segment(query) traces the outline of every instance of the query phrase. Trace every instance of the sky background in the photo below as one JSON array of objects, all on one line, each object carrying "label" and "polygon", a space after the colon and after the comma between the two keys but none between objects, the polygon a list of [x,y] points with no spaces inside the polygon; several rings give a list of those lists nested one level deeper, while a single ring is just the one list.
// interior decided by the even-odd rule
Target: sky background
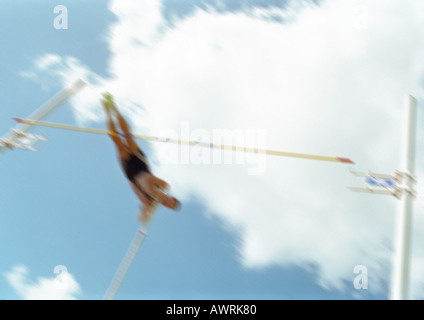
[{"label": "sky background", "polygon": [[[5,134],[15,125],[11,117],[25,117],[80,77],[89,85],[44,120],[105,129],[103,110],[99,104],[100,94],[107,90],[114,94],[119,108],[136,133],[221,142],[220,132],[240,133],[226,136],[231,143],[288,151],[352,158],[355,170],[391,173],[399,169],[405,94],[411,94],[418,99],[416,173],[419,183],[423,172],[423,124],[422,108],[424,77],[424,4],[419,0],[272,1],[268,0],[235,1],[157,0],[24,1],[0,0],[0,126]],[[351,177],[348,165],[290,158],[240,155],[140,141],[149,157],[155,174],[171,184],[171,192],[182,201],[182,210],[176,213],[161,207],[148,236],[116,298],[120,299],[387,299],[392,268],[394,227],[399,201],[389,196],[353,193],[345,187],[359,182]],[[121,171],[112,142],[105,136],[34,127],[31,132],[48,136],[49,142],[38,145],[38,152],[9,151],[0,155],[0,299],[102,299],[137,229],[138,203]],[[413,299],[424,298],[423,251],[423,191],[420,182],[414,208],[411,288]],[[356,266],[366,267],[368,289],[357,290],[354,286]],[[56,5],[67,7],[67,29],[55,29]]]}]

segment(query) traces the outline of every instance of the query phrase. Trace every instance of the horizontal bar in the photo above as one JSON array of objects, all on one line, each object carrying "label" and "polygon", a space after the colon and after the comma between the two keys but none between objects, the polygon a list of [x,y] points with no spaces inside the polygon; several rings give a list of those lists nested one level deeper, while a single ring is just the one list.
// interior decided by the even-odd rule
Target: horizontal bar
[{"label": "horizontal bar", "polygon": [[[347,158],[310,154],[281,151],[246,147],[235,146],[211,143],[167,138],[135,134],[131,135],[138,139],[149,141],[173,143],[182,145],[197,146],[221,149],[224,150],[236,151],[259,154],[298,158],[313,160],[326,161],[350,164],[355,164],[352,160]],[[48,122],[26,119],[14,118],[15,121],[29,125],[47,127],[75,131],[99,134],[113,135],[117,136],[122,134],[106,130],[82,127]]]}]

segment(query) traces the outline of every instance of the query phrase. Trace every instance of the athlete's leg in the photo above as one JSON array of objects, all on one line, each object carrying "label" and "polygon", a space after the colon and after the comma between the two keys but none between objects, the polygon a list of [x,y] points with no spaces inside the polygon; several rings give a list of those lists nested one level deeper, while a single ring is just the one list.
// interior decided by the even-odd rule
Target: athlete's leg
[{"label": "athlete's leg", "polygon": [[128,148],[129,152],[135,154],[138,150],[138,146],[132,135],[130,126],[123,116],[120,113],[117,109],[112,95],[111,94],[107,92],[103,94],[104,99],[102,101],[103,104],[107,110],[112,111],[114,112],[115,116],[124,136],[127,148]]},{"label": "athlete's leg", "polygon": [[122,140],[116,133],[117,133],[116,126],[111,114],[111,110],[109,106],[107,101],[103,100],[101,101],[106,113],[106,118],[107,126],[109,133],[109,137],[111,138],[115,145],[117,149],[118,155],[121,159],[125,159],[128,158],[128,153],[126,149],[126,146]]},{"label": "athlete's leg", "polygon": [[130,126],[123,116],[118,112],[116,112],[116,118],[121,129],[124,135],[129,151],[134,154],[137,153],[137,152],[139,148],[137,144],[132,135],[131,128]]}]

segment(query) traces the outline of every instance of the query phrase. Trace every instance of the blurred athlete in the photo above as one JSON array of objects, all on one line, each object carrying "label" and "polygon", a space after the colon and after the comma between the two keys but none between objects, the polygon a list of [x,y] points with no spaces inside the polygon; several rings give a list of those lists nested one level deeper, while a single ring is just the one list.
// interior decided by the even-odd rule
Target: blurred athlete
[{"label": "blurred athlete", "polygon": [[[108,93],[104,93],[101,102],[105,110],[107,118],[107,127],[110,132],[109,135],[116,147],[122,168],[130,183],[131,188],[142,203],[141,213],[139,215],[140,222],[146,222],[149,218],[157,202],[164,206],[173,210],[178,210],[180,206],[180,202],[175,198],[165,193],[169,188],[169,184],[153,175],[150,169],[145,155],[134,139],[129,125],[116,108],[112,95]],[[121,131],[118,134],[117,127],[118,125]]]}]

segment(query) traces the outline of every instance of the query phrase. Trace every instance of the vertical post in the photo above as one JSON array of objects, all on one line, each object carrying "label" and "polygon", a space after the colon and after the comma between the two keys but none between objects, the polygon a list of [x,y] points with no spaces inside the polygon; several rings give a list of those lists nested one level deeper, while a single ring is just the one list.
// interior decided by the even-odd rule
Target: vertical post
[{"label": "vertical post", "polygon": [[[34,120],[41,120],[52,112],[56,108],[66,101],[70,97],[75,94],[83,88],[86,84],[83,80],[79,79],[70,86],[70,87],[60,92],[29,116],[29,119]],[[16,142],[17,139],[16,134],[13,130],[10,130],[3,139],[13,142]],[[15,128],[13,129],[20,131],[25,132],[29,130],[32,125],[23,123]],[[5,148],[0,146],[0,154],[4,152]]]},{"label": "vertical post", "polygon": [[404,176],[405,191],[401,200],[397,219],[395,219],[395,240],[394,245],[395,253],[394,268],[393,273],[391,299],[396,300],[406,300],[410,298],[410,289],[409,285],[410,277],[410,262],[411,250],[412,228],[412,218],[414,194],[413,195],[414,181],[415,159],[416,129],[417,100],[408,94],[406,104],[406,111],[405,134],[403,144],[401,170]]}]

